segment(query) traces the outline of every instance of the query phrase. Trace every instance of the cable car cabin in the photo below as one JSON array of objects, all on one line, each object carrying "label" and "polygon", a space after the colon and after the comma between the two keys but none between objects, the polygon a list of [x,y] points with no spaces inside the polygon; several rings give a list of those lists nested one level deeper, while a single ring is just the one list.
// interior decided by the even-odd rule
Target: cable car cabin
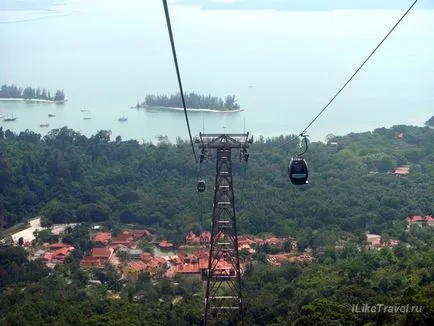
[{"label": "cable car cabin", "polygon": [[300,185],[307,184],[308,182],[308,169],[307,164],[303,158],[299,157],[295,157],[291,159],[288,168],[289,177],[293,185]]},{"label": "cable car cabin", "polygon": [[206,188],[205,185],[205,181],[203,180],[199,180],[201,181],[198,181],[197,187],[197,191],[200,192],[204,192]]}]

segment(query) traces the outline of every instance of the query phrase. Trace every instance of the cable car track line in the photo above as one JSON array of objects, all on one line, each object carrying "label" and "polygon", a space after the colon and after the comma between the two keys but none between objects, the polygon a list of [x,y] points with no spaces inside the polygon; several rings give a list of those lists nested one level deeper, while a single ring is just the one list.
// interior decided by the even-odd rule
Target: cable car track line
[{"label": "cable car track line", "polygon": [[325,106],[300,134],[300,137],[304,137],[303,136],[309,127],[313,125],[313,124],[334,101],[346,87],[358,73],[370,59],[385,41],[406,16],[416,4],[419,0],[415,0],[412,4],[397,22],[382,40],[377,46],[365,60],[354,73],[341,88]]},{"label": "cable car track line", "polygon": [[198,161],[195,150],[190,127],[185,101],[181,78],[179,68],[176,51],[171,24],[168,7],[167,0],[163,0],[163,4],[165,13],[166,21],[170,39],[172,52],[175,65],[176,72],[180,91],[185,117],[189,135],[191,145],[196,164]]}]

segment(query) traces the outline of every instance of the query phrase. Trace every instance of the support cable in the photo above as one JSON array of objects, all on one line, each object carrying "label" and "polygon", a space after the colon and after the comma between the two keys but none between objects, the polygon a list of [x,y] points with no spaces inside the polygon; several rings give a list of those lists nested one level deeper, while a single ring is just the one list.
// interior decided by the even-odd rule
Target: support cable
[{"label": "support cable", "polygon": [[196,154],[192,137],[191,132],[188,116],[186,107],[184,95],[181,78],[178,63],[175,45],[172,30],[167,1],[168,0],[163,0],[163,4],[164,8],[168,31],[171,44],[172,51],[178,82],[181,95],[182,102],[188,131],[191,145],[193,153],[196,163],[198,163],[198,160]]},{"label": "support cable", "polygon": [[308,128],[314,123],[334,101],[358,73],[370,59],[385,41],[406,16],[416,4],[419,0],[415,0],[412,4],[402,16],[398,21],[387,34],[377,46],[365,60],[359,67],[355,72],[347,81],[333,97],[325,106],[315,117],[305,128],[300,134],[300,137],[303,137]]}]

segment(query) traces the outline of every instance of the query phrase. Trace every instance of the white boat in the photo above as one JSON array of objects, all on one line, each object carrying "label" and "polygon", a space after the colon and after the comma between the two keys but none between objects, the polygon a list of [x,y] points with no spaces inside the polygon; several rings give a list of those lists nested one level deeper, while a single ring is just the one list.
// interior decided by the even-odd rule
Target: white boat
[{"label": "white boat", "polygon": [[91,120],[91,117],[84,117],[83,120]]},{"label": "white boat", "polygon": [[7,117],[9,118],[4,118],[3,121],[5,122],[9,122],[16,121],[17,118],[15,117]]}]

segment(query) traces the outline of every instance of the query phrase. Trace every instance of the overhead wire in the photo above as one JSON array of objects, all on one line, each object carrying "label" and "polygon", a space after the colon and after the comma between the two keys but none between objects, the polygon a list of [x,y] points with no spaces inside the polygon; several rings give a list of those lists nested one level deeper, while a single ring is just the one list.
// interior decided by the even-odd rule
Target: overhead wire
[{"label": "overhead wire", "polygon": [[364,61],[346,82],[339,90],[324,107],[315,117],[304,129],[299,135],[300,137],[304,137],[306,132],[324,112],[334,101],[341,93],[352,80],[365,65],[380,47],[395,29],[407,15],[412,9],[416,4],[419,0],[415,0],[407,10],[387,34],[381,41]]},{"label": "overhead wire", "polygon": [[190,142],[195,160],[196,164],[198,161],[194,145],[190,126],[186,107],[185,100],[182,83],[177,57],[176,51],[173,34],[171,24],[169,12],[167,2],[167,0],[163,0],[163,4],[165,13],[166,20],[171,46],[177,77],[183,106],[185,117],[186,122],[189,135]]}]

